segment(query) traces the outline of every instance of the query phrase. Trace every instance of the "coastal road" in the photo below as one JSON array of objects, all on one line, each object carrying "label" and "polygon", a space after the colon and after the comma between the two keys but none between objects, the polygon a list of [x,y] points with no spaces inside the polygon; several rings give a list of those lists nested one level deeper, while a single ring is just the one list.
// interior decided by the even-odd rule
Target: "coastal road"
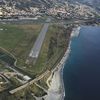
[{"label": "coastal road", "polygon": [[38,58],[39,54],[40,51],[44,40],[46,34],[48,30],[49,24],[49,22],[52,20],[49,18],[47,18],[46,22],[43,27],[34,45],[29,55],[29,57],[36,58]]},{"label": "coastal road", "polygon": [[16,92],[21,90],[22,89],[23,89],[32,84],[36,82],[42,78],[49,73],[49,70],[46,71],[38,77],[26,83],[25,84],[14,89],[9,91],[10,95],[11,94],[17,93]]}]

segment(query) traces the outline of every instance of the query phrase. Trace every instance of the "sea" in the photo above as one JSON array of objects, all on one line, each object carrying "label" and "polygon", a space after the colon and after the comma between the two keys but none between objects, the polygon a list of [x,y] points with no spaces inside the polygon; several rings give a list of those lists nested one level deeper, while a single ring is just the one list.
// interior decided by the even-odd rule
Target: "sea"
[{"label": "sea", "polygon": [[65,89],[65,100],[100,100],[100,26],[81,26],[80,32],[78,36],[76,37],[74,37],[70,40],[72,41],[70,47],[71,45],[71,51],[69,57],[66,62],[63,72],[64,85]]}]

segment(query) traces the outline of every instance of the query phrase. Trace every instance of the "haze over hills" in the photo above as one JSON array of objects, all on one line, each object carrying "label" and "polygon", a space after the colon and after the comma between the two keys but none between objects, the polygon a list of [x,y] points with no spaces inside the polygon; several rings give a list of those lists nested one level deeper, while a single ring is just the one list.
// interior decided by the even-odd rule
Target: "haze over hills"
[{"label": "haze over hills", "polygon": [[28,7],[26,8],[33,6],[31,7],[36,6],[40,7],[44,5],[45,6],[49,6],[55,1],[53,0],[0,0],[0,4],[2,5],[6,5],[10,6],[15,5],[15,7],[19,8]]},{"label": "haze over hills", "polygon": [[[78,0],[0,0],[0,16],[4,18],[4,17],[19,16],[30,17],[39,16],[37,15],[41,16],[41,14],[45,14],[44,13],[48,15],[56,16],[60,17],[58,16],[65,18],[80,18],[80,17],[84,18],[88,18],[92,17],[93,18],[94,16],[98,16],[100,14],[94,9],[92,8],[96,7],[95,8],[99,9],[99,5],[100,3],[99,3],[100,1],[99,0],[95,0],[97,1],[95,3],[94,0],[82,0],[84,1]],[[89,7],[93,5],[92,4],[94,4],[96,5],[93,7]],[[97,5],[98,3],[98,6],[96,6]]]},{"label": "haze over hills", "polygon": [[72,3],[78,2],[86,4],[90,6],[92,6],[99,10],[100,10],[100,0],[0,0],[0,6],[4,5],[9,6],[15,6],[15,8],[19,9],[23,9],[33,7],[50,7],[57,2],[67,1],[70,2],[74,2]]},{"label": "haze over hills", "polygon": [[48,8],[52,6],[55,2],[57,0],[0,0],[0,12],[2,12],[0,15],[3,13],[5,16],[7,12],[8,13],[12,14],[10,13],[14,14],[15,12],[19,14],[19,12],[22,12],[24,14],[29,12],[36,13],[39,9],[40,8]]},{"label": "haze over hills", "polygon": [[98,10],[100,10],[100,0],[66,0],[72,2],[77,2],[75,1],[86,4],[87,5],[91,6],[97,9]]}]

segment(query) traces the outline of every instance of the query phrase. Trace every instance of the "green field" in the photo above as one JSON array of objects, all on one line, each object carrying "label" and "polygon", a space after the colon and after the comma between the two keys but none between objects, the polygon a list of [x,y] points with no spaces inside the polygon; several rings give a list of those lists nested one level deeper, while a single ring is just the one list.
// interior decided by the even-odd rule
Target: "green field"
[{"label": "green field", "polygon": [[61,56],[64,54],[65,49],[67,45],[67,39],[66,34],[67,34],[62,26],[58,25],[54,26],[56,25],[51,25],[49,28],[48,33],[47,31],[46,37],[43,44],[39,57],[35,66],[37,67],[34,68],[36,72],[40,73],[44,73],[42,72],[48,69],[51,70],[53,68],[54,68],[56,63],[60,61],[57,60],[62,57]]},{"label": "green field", "polygon": [[31,76],[35,77],[41,74],[48,69],[50,70],[55,67],[55,65],[58,61],[59,63],[60,58],[63,56],[66,46],[67,39],[66,34],[67,34],[66,31],[63,26],[59,25],[50,25],[50,26],[47,33],[41,49],[40,54],[37,60],[35,65],[31,64],[32,65],[29,65],[25,63],[28,56],[32,47],[33,47],[34,43],[35,42],[42,27],[42,25],[41,24],[21,25],[6,24],[2,24],[1,26],[0,24],[0,47],[4,48],[6,50],[12,54],[17,60],[17,67],[23,72]]},{"label": "green field", "polygon": [[13,24],[15,25],[11,24],[0,24],[0,48],[2,48],[6,50],[8,51],[6,52],[8,52],[15,56],[15,57],[18,61],[17,62],[18,67],[20,64],[20,66],[24,65],[30,51],[34,44],[34,42],[35,42],[42,27],[42,24],[33,24],[29,25],[31,24],[25,25],[17,25]]},{"label": "green field", "polygon": [[[0,33],[0,46],[11,52],[13,51],[14,54],[17,50],[16,51],[17,47],[19,51],[19,47],[21,50],[22,48],[23,47],[29,46],[29,43],[33,42],[32,44],[33,44],[39,32],[41,28],[41,25],[16,25],[7,24],[3,25],[0,25],[0,30],[1,28]],[[18,54],[18,53],[19,52],[15,53]]]},{"label": "green field", "polygon": [[[29,75],[34,78],[40,75],[46,71],[48,70],[51,71],[58,63],[61,59],[68,45],[70,33],[71,32],[70,28],[65,29],[63,26],[59,25],[50,25],[47,33],[42,46],[39,56],[35,64],[26,64],[26,59],[27,59],[31,49],[33,46],[41,30],[42,26],[42,24],[32,24],[24,25],[6,24],[0,24],[0,54],[2,55],[2,50],[4,50],[3,53],[7,54],[8,56],[13,57],[17,59],[16,67],[23,73]],[[37,97],[40,96],[45,95],[46,93],[38,87],[33,84],[25,89],[23,92],[19,92],[14,95],[5,94],[8,95],[8,99],[7,98],[5,99],[7,100],[11,99],[12,98],[14,100],[15,97],[19,99],[19,100],[23,100],[26,98],[31,98],[28,100],[35,100],[33,96],[29,94],[34,93]],[[40,84],[39,85],[47,89],[48,89],[48,85],[47,87],[46,81],[49,76],[49,74],[48,74],[36,83]],[[1,72],[8,71],[6,72],[12,71],[5,67],[4,61],[2,65],[2,61],[0,59],[0,70]],[[13,78],[9,81],[16,87],[20,86],[21,84],[15,79]],[[6,61],[8,59],[5,59],[5,60]],[[2,49],[1,51],[1,48],[4,48]],[[6,58],[5,56],[3,57]],[[4,98],[5,98],[5,97],[1,97]],[[30,91],[32,92],[29,92]]]},{"label": "green field", "polygon": [[[47,33],[42,46],[39,57],[38,58],[35,65],[26,65],[26,64],[20,67],[20,68],[28,73],[30,73],[31,76],[38,76],[48,69],[50,70],[56,66],[54,66],[58,61],[60,57],[61,59],[61,57],[64,53],[64,51],[66,47],[66,32],[63,31],[65,31],[63,27],[59,25],[55,26],[56,25],[50,25],[50,26]],[[50,47],[51,46],[53,47]]]}]

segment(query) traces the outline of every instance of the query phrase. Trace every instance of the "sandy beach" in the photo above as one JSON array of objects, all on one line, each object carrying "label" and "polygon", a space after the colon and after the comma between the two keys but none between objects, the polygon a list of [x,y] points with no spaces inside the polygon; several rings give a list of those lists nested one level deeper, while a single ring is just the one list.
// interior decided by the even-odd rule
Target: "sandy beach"
[{"label": "sandy beach", "polygon": [[61,84],[62,85],[61,80],[60,76],[61,78],[60,71],[61,70],[56,70],[58,71],[55,71],[53,76],[51,82],[48,92],[48,94],[45,98],[45,100],[61,100],[62,98],[62,93],[61,86],[62,88]]}]

